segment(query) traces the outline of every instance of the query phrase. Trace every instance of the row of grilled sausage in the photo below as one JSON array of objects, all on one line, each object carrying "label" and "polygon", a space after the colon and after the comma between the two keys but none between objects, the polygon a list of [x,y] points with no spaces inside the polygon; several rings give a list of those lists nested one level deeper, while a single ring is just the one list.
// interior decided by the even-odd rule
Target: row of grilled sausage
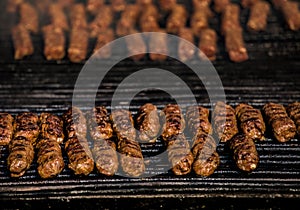
[{"label": "row of grilled sausage", "polygon": [[[41,1],[38,1],[36,7],[23,0],[8,0],[7,11],[19,13],[19,23],[12,30],[15,52],[14,59],[21,59],[26,56],[33,54],[34,48],[31,38],[30,33],[38,34],[39,28],[39,11],[50,20],[48,25],[44,26],[42,30],[44,39],[44,54],[47,60],[59,60],[64,58],[67,50],[69,61],[80,62],[85,60],[88,52],[89,38],[98,38],[94,50],[99,58],[110,58],[112,49],[108,46],[100,52],[98,50],[118,37],[136,33],[135,39],[126,39],[127,49],[134,60],[143,59],[148,47],[150,51],[159,52],[150,54],[150,60],[166,60],[168,52],[167,35],[157,34],[150,36],[149,47],[145,43],[144,38],[137,33],[139,28],[141,32],[165,32],[176,35],[189,42],[195,44],[195,38],[199,39],[198,47],[201,51],[197,53],[200,58],[206,57],[211,60],[215,60],[217,51],[217,32],[209,26],[209,21],[213,14],[210,8],[211,0],[193,0],[193,11],[190,17],[184,4],[178,4],[176,0],[167,0],[159,1],[159,7],[151,0],[137,0],[136,4],[128,4],[123,0],[110,1],[110,5],[101,0],[89,0],[86,5],[68,0],[48,1],[44,2],[44,6],[39,6]],[[224,36],[225,46],[230,59],[235,62],[241,62],[248,59],[248,55],[243,38],[243,29],[240,22],[240,5],[232,3],[228,0],[214,0],[214,10],[221,15],[221,35]],[[264,0],[242,0],[241,5],[245,8],[250,8],[250,14],[247,26],[250,31],[258,31],[265,30],[267,23],[267,18],[270,12],[270,5]],[[300,14],[297,3],[284,0],[274,0],[273,4],[283,13],[291,30],[298,30],[300,26]],[[188,42],[180,41],[178,45],[178,56],[183,62],[193,58],[196,51]],[[166,28],[161,28],[160,23],[161,16],[165,17],[167,12]],[[115,24],[115,31],[112,26],[114,20],[115,12],[121,12],[120,17]],[[66,41],[65,32],[69,30],[69,45],[66,51]],[[88,24],[87,11],[93,15],[94,19]],[[65,13],[69,10],[69,18]]]},{"label": "row of grilled sausage", "polygon": [[[120,164],[123,171],[126,175],[133,177],[140,177],[146,170],[140,143],[155,143],[157,138],[161,136],[167,147],[168,158],[174,174],[179,175],[189,174],[192,170],[199,176],[208,176],[214,173],[220,163],[219,155],[216,150],[218,143],[218,139],[222,142],[227,142],[237,166],[243,171],[250,172],[256,168],[259,161],[259,156],[256,149],[255,141],[261,141],[265,139],[264,133],[267,129],[263,118],[272,129],[275,138],[280,142],[286,142],[295,137],[296,133],[300,134],[300,102],[295,102],[285,108],[282,104],[268,103],[263,108],[263,112],[247,104],[240,104],[235,108],[223,102],[217,102],[212,113],[212,124],[209,120],[210,113],[208,109],[201,106],[187,106],[185,118],[178,104],[169,104],[159,113],[155,105],[148,103],[140,107],[135,120],[129,111],[121,109],[115,110],[109,115],[107,109],[102,106],[96,107],[90,112],[85,115],[79,108],[73,107],[68,109],[61,118],[49,113],[36,114],[29,112],[21,113],[14,117],[7,113],[0,113],[0,145],[9,145],[9,155],[7,159],[8,167],[12,177],[21,177],[30,166],[35,156],[35,150],[37,156],[38,172],[42,178],[49,178],[57,176],[65,167],[61,147],[63,142],[68,158],[68,166],[77,175],[87,175],[93,171],[95,165],[99,173],[110,176],[116,174]],[[185,126],[192,137],[191,146],[185,135]],[[87,139],[88,131],[93,141],[92,150]]]}]

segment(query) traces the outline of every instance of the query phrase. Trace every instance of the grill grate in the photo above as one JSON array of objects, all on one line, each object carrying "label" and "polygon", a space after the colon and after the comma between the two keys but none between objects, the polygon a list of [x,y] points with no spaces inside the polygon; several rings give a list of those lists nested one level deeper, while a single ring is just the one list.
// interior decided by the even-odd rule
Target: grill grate
[{"label": "grill grate", "polygon": [[[221,162],[219,167],[212,176],[206,178],[196,177],[193,173],[182,177],[176,177],[170,172],[143,179],[130,179],[118,176],[108,177],[100,175],[95,171],[87,177],[77,177],[66,167],[58,177],[48,180],[43,180],[38,176],[35,161],[23,177],[16,179],[10,178],[7,168],[8,151],[6,147],[0,147],[0,200],[8,207],[13,206],[17,208],[25,204],[38,206],[42,202],[54,206],[58,203],[68,206],[64,201],[80,199],[74,206],[81,205],[85,198],[88,204],[94,199],[97,204],[105,199],[115,202],[106,208],[124,208],[132,200],[141,199],[145,202],[138,202],[139,207],[151,204],[166,207],[179,201],[172,198],[189,198],[187,202],[180,203],[197,208],[205,206],[209,207],[229,208],[233,206],[258,208],[266,206],[279,209],[294,203],[283,199],[300,197],[300,139],[294,139],[287,143],[277,143],[268,131],[267,141],[257,143],[257,149],[260,156],[260,161],[257,169],[252,174],[245,174],[236,169],[227,149],[223,142],[218,146]],[[287,31],[279,13],[273,10],[268,20],[268,27],[266,32],[251,34],[245,31],[244,36],[250,59],[242,63],[231,63],[226,55],[221,36],[218,42],[219,50],[217,58],[213,63],[223,83],[228,103],[234,106],[241,102],[247,102],[257,108],[261,108],[267,102],[272,101],[286,105],[291,102],[300,100],[299,72],[300,62],[300,32]],[[58,63],[44,60],[42,53],[42,38],[38,35],[33,37],[35,53],[32,57],[19,61],[14,61],[12,44],[9,33],[9,29],[16,19],[2,13],[1,20],[0,29],[0,112],[8,112],[14,114],[24,111],[32,111],[38,113],[46,111],[61,115],[71,104],[74,85],[83,64],[74,64],[65,59]],[[97,94],[96,103],[106,105],[110,111],[110,101],[116,87],[123,78],[138,69],[152,67],[165,68],[178,75],[189,85],[200,105],[210,107],[205,88],[187,67],[169,58],[165,63],[151,62],[146,58],[136,64],[128,59],[121,62],[111,70],[99,89]],[[159,91],[149,91],[138,94],[130,105],[131,111],[135,114],[139,106],[150,101],[157,105],[159,109],[173,100]],[[158,143],[154,148],[142,147],[144,154],[154,154],[164,149],[162,143]],[[143,84],[137,82],[134,86],[126,85],[126,91],[133,92]],[[219,16],[211,20],[211,26],[218,30]],[[82,90],[82,101],[86,97],[91,96],[91,89]],[[241,20],[244,27],[248,14],[248,10],[243,10]],[[178,97],[186,99],[180,92],[181,86],[174,85],[173,89],[178,91]],[[268,200],[269,206],[261,201],[255,202],[260,199]],[[10,200],[18,200],[24,202],[12,204]],[[158,78],[157,74],[148,80]],[[64,160],[67,165],[67,159],[64,153]],[[100,206],[107,206],[103,202]],[[197,201],[201,201],[201,205]]]}]

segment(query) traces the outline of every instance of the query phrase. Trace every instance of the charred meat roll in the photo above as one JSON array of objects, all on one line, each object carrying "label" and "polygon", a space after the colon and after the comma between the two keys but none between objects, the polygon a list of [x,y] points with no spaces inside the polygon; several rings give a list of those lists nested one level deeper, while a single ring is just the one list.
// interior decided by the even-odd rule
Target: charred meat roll
[{"label": "charred meat roll", "polygon": [[194,160],[193,156],[190,150],[190,146],[189,143],[183,133],[179,133],[181,134],[174,135],[170,137],[168,137],[167,144],[167,149],[169,162],[171,163],[172,170],[175,175],[185,175],[191,172],[192,168],[192,163],[193,165]]},{"label": "charred meat roll", "polygon": [[60,145],[56,140],[48,138],[41,138],[38,143],[36,147],[38,151],[37,154],[38,160],[37,158],[38,167],[37,169],[40,176],[45,179],[54,177],[61,173],[61,172],[64,168],[64,162]]},{"label": "charred meat roll", "polygon": [[71,6],[70,15],[70,24],[72,29],[77,28],[86,29],[88,25],[87,22],[87,20],[85,8],[84,4],[80,3],[76,3]]},{"label": "charred meat roll", "polygon": [[43,30],[44,42],[44,56],[45,56],[47,60],[59,60],[65,57],[65,37],[64,33],[61,28],[59,28],[53,25],[49,25],[44,27],[43,26],[42,32]]},{"label": "charred meat roll", "polygon": [[194,157],[193,168],[194,172],[198,175],[205,177],[212,175],[220,164],[220,159],[219,155],[216,151],[217,144],[213,137],[211,135],[201,132],[200,132],[194,136],[193,139],[192,153]]},{"label": "charred meat roll", "polygon": [[214,0],[214,10],[218,13],[222,13],[226,7],[226,6],[230,4],[232,2],[229,0]]},{"label": "charred meat roll", "polygon": [[185,61],[192,59],[194,57],[195,51],[196,48],[193,46],[194,42],[194,38],[193,31],[189,28],[184,27],[179,29],[178,35],[181,39],[179,40],[178,47],[178,56],[180,60]]},{"label": "charred meat roll", "polygon": [[65,31],[69,30],[69,26],[67,17],[62,7],[62,6],[57,3],[54,3],[49,6],[49,15],[51,20],[51,24],[58,28],[60,28],[64,31]]},{"label": "charred meat roll", "polygon": [[187,126],[190,133],[194,136],[195,136],[199,133],[212,134],[213,132],[211,123],[209,121],[209,111],[207,108],[200,106],[188,106],[186,110],[186,116]]},{"label": "charred meat roll", "polygon": [[178,34],[179,29],[185,27],[188,18],[188,14],[186,9],[184,5],[178,4],[177,4],[172,8],[171,13],[167,19],[166,25],[166,29],[168,33]]},{"label": "charred meat roll", "polygon": [[113,123],[113,129],[117,136],[117,149],[120,154],[120,163],[124,173],[130,176],[137,177],[141,176],[144,173],[145,169],[144,161],[141,148],[139,144],[136,140],[136,131],[134,127],[134,122],[131,113],[127,110],[120,109],[112,112],[110,116]]},{"label": "charred meat roll", "polygon": [[97,14],[99,13],[97,12],[102,13],[100,12],[101,10],[101,9],[105,2],[105,0],[88,0],[87,3],[87,8],[86,6],[87,11],[94,15]]},{"label": "charred meat roll", "polygon": [[136,119],[136,125],[138,132],[138,140],[142,142],[151,143],[155,142],[159,134],[160,128],[160,124],[159,117],[156,106],[150,103],[146,103],[139,108]]},{"label": "charred meat roll", "polygon": [[236,115],[239,122],[240,127],[243,133],[254,140],[263,140],[265,139],[264,135],[266,128],[263,118],[263,117],[260,110],[256,109],[250,105],[246,104],[239,104],[235,109]]},{"label": "charred meat roll", "polygon": [[94,161],[92,157],[92,154],[89,147],[88,142],[85,136],[72,136],[74,137],[69,137],[65,144],[65,150],[67,154],[69,162],[68,167],[72,170],[73,170],[75,175],[87,175],[91,173],[93,171],[94,167]]},{"label": "charred meat roll", "polygon": [[225,142],[229,141],[232,137],[238,133],[237,119],[236,118],[235,111],[231,106],[224,103],[224,102],[218,101],[220,102],[217,102],[214,108],[212,115],[213,127],[214,131],[217,135],[221,142]]},{"label": "charred meat roll", "polygon": [[92,111],[88,115],[88,119],[89,131],[90,135],[94,141],[100,140],[104,140],[112,138],[113,134],[112,124],[109,117],[107,109],[103,106],[96,106],[98,107],[94,107]]},{"label": "charred meat roll", "polygon": [[27,30],[23,24],[18,24],[12,28],[12,37],[14,49],[14,59],[19,60],[19,59],[23,59],[26,56],[32,55],[34,52],[34,48],[30,35],[29,31]]},{"label": "charred meat roll", "polygon": [[272,128],[273,134],[276,139],[280,142],[286,142],[293,138],[296,134],[296,127],[293,121],[288,115],[284,106],[283,105],[270,102],[264,105],[263,109],[266,119],[268,123]]},{"label": "charred meat roll", "polygon": [[127,138],[133,140],[137,139],[136,138],[136,131],[134,127],[134,122],[133,118],[131,114],[128,110],[120,109],[113,111],[110,116],[111,121],[113,124],[113,129],[119,139],[123,139]]},{"label": "charred meat roll", "polygon": [[[110,28],[109,28],[102,32],[101,32],[98,34],[96,44],[94,48],[94,52],[93,56],[100,59],[106,59],[111,57],[112,51],[111,46],[107,44],[114,40],[115,36],[114,31]],[[102,50],[99,50],[100,49]]]},{"label": "charred meat roll", "polygon": [[201,7],[195,8],[195,9],[191,17],[190,21],[190,25],[193,31],[194,35],[199,37],[201,33],[204,29],[208,28],[209,26],[208,18],[212,16],[212,14],[208,6],[203,6]]},{"label": "charred meat roll", "polygon": [[233,28],[231,29],[226,31],[225,40],[225,46],[229,56],[229,59],[234,62],[241,62],[245,61],[249,59],[248,52],[244,42],[242,28]]},{"label": "charred meat roll", "polygon": [[162,137],[166,142],[172,136],[178,135],[179,134],[183,132],[185,128],[185,120],[179,105],[175,104],[170,104],[166,105],[160,114],[161,118],[163,118],[162,133]]},{"label": "charred meat roll", "polygon": [[132,139],[128,138],[118,138],[118,150],[120,157],[120,162],[123,172],[128,175],[133,177],[137,177],[141,176],[144,172],[145,170],[145,166],[141,148],[138,142]]},{"label": "charred meat roll", "polygon": [[258,155],[254,141],[249,137],[243,134],[238,134],[229,141],[229,147],[233,154],[233,158],[238,168],[246,172],[252,172],[255,168],[256,170],[259,160],[259,155]]},{"label": "charred meat roll", "polygon": [[164,11],[171,11],[173,7],[177,4],[177,0],[160,0],[158,1],[160,9]]},{"label": "charred meat roll", "polygon": [[108,30],[108,29],[112,23],[113,19],[113,12],[110,6],[106,5],[103,5],[99,10],[99,11],[92,22],[89,24],[90,34],[91,37],[97,37],[97,35],[101,32]]},{"label": "charred meat roll", "polygon": [[300,29],[300,15],[299,6],[299,2],[290,1],[286,1],[288,2],[283,3],[281,9],[284,16],[286,22],[290,30],[292,30],[296,31]]},{"label": "charred meat roll", "polygon": [[208,28],[207,29],[203,29],[200,34],[199,47],[200,51],[199,52],[199,57],[203,59],[207,58],[212,61],[216,59],[217,47],[217,35],[215,31],[215,30]]},{"label": "charred meat roll", "polygon": [[12,140],[9,145],[9,155],[7,160],[8,168],[11,174],[11,177],[19,177],[23,175],[27,171],[25,170],[29,169],[34,158],[34,147],[32,143],[32,140],[23,136],[15,136]]},{"label": "charred meat roll", "polygon": [[235,4],[228,4],[224,9],[221,19],[221,33],[226,36],[227,35],[227,31],[232,31],[232,30],[237,28],[241,30],[240,19],[240,9],[239,5]]},{"label": "charred meat roll", "polygon": [[295,102],[290,104],[289,104],[287,108],[287,111],[291,119],[294,121],[297,128],[297,132],[300,137],[300,102]]},{"label": "charred meat roll", "polygon": [[70,138],[76,136],[84,136],[84,138],[87,134],[87,130],[86,119],[82,111],[77,107],[71,107],[63,114],[63,118],[65,126],[65,129],[67,133],[67,137]]},{"label": "charred meat roll", "polygon": [[14,138],[21,136],[26,138],[27,140],[31,141],[31,142],[34,146],[35,144],[40,132],[39,131],[39,117],[35,113],[27,112],[26,112],[18,114],[15,118],[14,127],[15,134],[14,132]]},{"label": "charred meat roll", "polygon": [[7,145],[9,144],[13,137],[14,131],[14,129],[13,124],[14,120],[13,116],[7,113],[0,113],[0,146]]},{"label": "charred meat roll", "polygon": [[56,142],[59,144],[63,143],[64,139],[63,120],[59,117],[56,115],[55,115],[48,113],[42,113],[40,116],[40,137],[44,139],[48,139]]},{"label": "charred meat roll", "polygon": [[[150,35],[149,44],[148,48],[149,46],[150,59],[154,61],[163,61],[167,59],[168,49],[168,44],[167,35],[164,30],[160,30],[156,31],[160,33],[153,33]],[[153,53],[154,52],[156,53]]]},{"label": "charred meat roll", "polygon": [[111,5],[114,12],[120,12],[124,10],[125,10],[126,6],[126,0],[110,0]]},{"label": "charred meat roll", "polygon": [[38,33],[39,29],[39,20],[38,13],[35,7],[28,3],[24,2],[25,3],[20,4],[20,12],[19,10],[20,18],[19,23],[24,25],[27,30],[33,33]]},{"label": "charred meat roll", "polygon": [[125,10],[123,11],[119,20],[117,23],[116,30],[116,34],[119,36],[124,36],[129,35],[132,29],[134,29],[138,19],[138,17],[140,13],[140,9],[142,9],[137,5],[133,4],[131,5],[127,5]]},{"label": "charred meat roll", "polygon": [[10,13],[16,13],[17,10],[20,4],[21,4],[25,1],[23,0],[7,0],[7,2],[6,11]]},{"label": "charred meat roll", "polygon": [[71,31],[70,37],[70,41],[68,51],[68,56],[71,62],[78,63],[85,60],[87,55],[88,45],[89,39],[89,35],[87,30],[83,28],[73,28]]},{"label": "charred meat roll", "polygon": [[159,22],[158,24],[159,18],[159,14],[158,10],[156,6],[152,4],[149,4],[143,8],[143,11],[139,19],[139,26],[142,32],[150,32],[157,31],[159,27]]},{"label": "charred meat roll", "polygon": [[94,142],[94,146],[92,150],[93,155],[96,166],[98,172],[107,176],[111,176],[115,174],[117,172],[119,163],[117,154],[116,150],[116,146],[114,142],[111,140],[97,140]]},{"label": "charred meat roll", "polygon": [[136,30],[132,29],[131,31],[130,29],[130,34],[134,34],[133,36],[129,37],[125,37],[125,41],[127,46],[127,49],[128,53],[130,56],[134,61],[138,61],[144,58],[145,56],[145,52],[147,51],[147,47],[145,43],[141,34]]},{"label": "charred meat roll", "polygon": [[267,18],[270,11],[270,4],[264,1],[261,1],[256,3],[251,7],[250,12],[249,21],[248,19],[247,26],[248,30],[253,31],[260,31],[265,30],[267,23]]}]

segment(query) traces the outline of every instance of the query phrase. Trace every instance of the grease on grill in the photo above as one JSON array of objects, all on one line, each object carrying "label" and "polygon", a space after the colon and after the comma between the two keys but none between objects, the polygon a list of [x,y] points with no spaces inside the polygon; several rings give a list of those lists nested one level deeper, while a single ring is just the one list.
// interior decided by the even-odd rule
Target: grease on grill
[{"label": "grease on grill", "polygon": [[266,129],[262,114],[261,114],[260,110],[256,109],[251,106],[247,104],[239,104],[235,109],[236,114],[239,122],[239,125],[243,133],[254,140],[263,140],[265,139],[264,134]]},{"label": "grease on grill", "polygon": [[290,104],[289,104],[287,108],[287,111],[290,117],[294,122],[297,128],[297,132],[299,137],[300,135],[300,102],[295,102]]},{"label": "grease on grill", "polygon": [[246,172],[251,172],[256,169],[259,161],[259,155],[258,155],[254,141],[249,137],[243,134],[239,134],[235,136],[229,141],[229,147],[233,154],[233,158],[238,168]]},{"label": "grease on grill", "polygon": [[218,101],[220,102],[217,102],[214,108],[212,116],[213,123],[213,127],[214,131],[217,135],[221,142],[225,142],[229,141],[232,137],[238,133],[237,121],[235,113],[235,111],[231,106],[224,103],[225,102]]},{"label": "grease on grill", "polygon": [[138,140],[145,143],[154,143],[156,140],[159,134],[160,129],[160,125],[159,116],[157,112],[157,107],[154,105],[150,103],[146,103],[139,108],[138,113],[136,119],[136,125],[138,132]]},{"label": "grease on grill", "polygon": [[0,113],[0,146],[7,145],[9,144],[13,137],[14,130],[13,125],[14,120],[13,116],[8,113]]},{"label": "grease on grill", "polygon": [[134,177],[138,177],[143,174],[145,170],[145,166],[141,148],[139,144],[136,140],[136,132],[134,126],[134,122],[131,113],[127,110],[119,109],[113,111],[110,116],[111,120],[113,123],[113,129],[117,136],[117,148],[120,155],[120,162],[123,170],[125,174]]},{"label": "grease on grill", "polygon": [[266,119],[268,123],[272,128],[273,134],[276,139],[280,142],[286,142],[293,138],[296,134],[296,127],[293,121],[288,115],[284,106],[280,104],[271,102],[264,105],[263,110],[266,117]]}]

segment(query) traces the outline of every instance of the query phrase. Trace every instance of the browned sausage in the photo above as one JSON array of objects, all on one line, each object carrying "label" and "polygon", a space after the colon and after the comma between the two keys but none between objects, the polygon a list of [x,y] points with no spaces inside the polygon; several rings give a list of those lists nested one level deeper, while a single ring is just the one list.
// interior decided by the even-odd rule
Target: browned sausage
[{"label": "browned sausage", "polygon": [[172,9],[170,14],[167,19],[166,26],[166,31],[169,33],[177,34],[180,28],[181,28],[185,27],[187,20],[188,16],[187,11],[184,5],[178,4],[176,4]]},{"label": "browned sausage", "polygon": [[[181,39],[179,40],[178,47],[178,56],[181,61],[186,61],[191,59],[194,57],[196,49],[193,44],[195,44],[194,41],[194,36],[193,31],[189,28],[184,27],[179,29],[178,35]],[[191,43],[188,43],[189,42]]]},{"label": "browned sausage", "polygon": [[100,12],[101,10],[101,9],[105,2],[105,0],[88,0],[87,3],[87,11],[94,15],[99,14],[97,13],[102,13]]},{"label": "browned sausage", "polygon": [[135,28],[141,8],[137,5],[133,4],[129,5],[127,5],[125,9],[122,13],[120,18],[117,23],[116,30],[116,34],[119,36],[124,36],[130,34],[130,31]]},{"label": "browned sausage", "polygon": [[256,3],[251,7],[250,12],[250,14],[249,19],[247,23],[248,30],[253,31],[258,31],[265,30],[267,23],[267,18],[270,11],[270,4],[264,1],[261,1]]},{"label": "browned sausage", "polygon": [[136,122],[136,126],[138,131],[138,140],[142,142],[151,143],[155,142],[159,134],[160,128],[159,116],[157,112],[157,107],[154,105],[150,103],[146,103],[139,108],[137,115]]},{"label": "browned sausage", "polygon": [[127,46],[128,53],[133,60],[136,61],[143,59],[147,50],[147,47],[144,41],[142,36],[137,30],[133,29],[131,31],[130,29],[130,34],[134,34],[134,36],[129,37],[125,37],[125,41]]},{"label": "browned sausage", "polygon": [[142,32],[150,32],[157,31],[159,27],[158,20],[159,22],[159,14],[158,10],[156,6],[152,4],[146,5],[148,6],[143,7],[143,11],[139,19],[139,26]]},{"label": "browned sausage", "polygon": [[235,109],[236,115],[239,122],[240,127],[244,134],[254,140],[263,140],[265,139],[264,134],[266,129],[262,114],[261,114],[260,110],[256,109],[250,105],[246,104],[239,104]]},{"label": "browned sausage", "polygon": [[280,142],[286,142],[293,138],[296,134],[296,127],[293,121],[288,115],[284,106],[280,104],[270,102],[264,105],[263,110],[268,123],[272,128],[273,134],[276,139]]},{"label": "browned sausage", "polygon": [[257,167],[259,160],[259,155],[258,155],[254,141],[249,137],[243,134],[239,134],[232,138],[229,142],[229,147],[233,154],[233,158],[238,168],[246,172],[250,172],[257,168]]},{"label": "browned sausage", "polygon": [[87,20],[85,8],[84,4],[80,3],[76,3],[71,6],[70,15],[70,21],[71,27],[72,29],[76,28],[76,29],[80,28],[82,29],[86,29],[88,25],[87,22]]},{"label": "browned sausage", "polygon": [[[112,54],[112,50],[110,45],[105,45],[107,44],[113,41],[115,37],[114,31],[110,28],[109,28],[98,34],[96,44],[94,48],[94,54],[96,58],[102,58],[107,59],[105,58],[110,58],[111,54]],[[102,47],[106,46],[103,49]],[[102,48],[101,50],[101,52],[99,49]]]},{"label": "browned sausage", "polygon": [[93,21],[89,24],[90,34],[91,37],[97,37],[97,35],[101,32],[105,32],[109,28],[112,23],[113,19],[113,12],[111,7],[107,5],[103,5],[98,11],[98,12]]},{"label": "browned sausage", "polygon": [[295,102],[290,104],[289,104],[287,108],[287,111],[291,119],[294,121],[297,128],[297,132],[300,137],[300,102]]},{"label": "browned sausage", "polygon": [[24,0],[8,0],[7,3],[7,4],[6,8],[7,12],[12,13],[16,13],[18,6],[24,2]]},{"label": "browned sausage", "polygon": [[237,121],[235,113],[235,111],[231,106],[224,103],[224,102],[218,101],[220,102],[217,102],[214,108],[212,116],[213,126],[214,131],[217,135],[221,142],[226,142],[228,141],[234,136],[238,133]]},{"label": "browned sausage", "polygon": [[30,34],[23,24],[18,24],[12,28],[12,37],[14,49],[14,59],[19,60],[19,59],[23,59],[26,56],[32,55],[34,52],[34,48]]},{"label": "browned sausage", "polygon": [[203,59],[207,58],[212,61],[216,59],[217,47],[217,35],[215,31],[215,30],[208,28],[201,30],[199,41],[199,48],[200,50],[198,56]]},{"label": "browned sausage", "polygon": [[258,2],[261,0],[241,0],[241,5],[245,8],[250,8]]},{"label": "browned sausage", "polygon": [[282,12],[285,18],[285,20],[290,30],[292,30],[296,31],[300,29],[300,15],[299,6],[298,2],[288,1],[284,3],[283,3],[281,7]]},{"label": "browned sausage", "polygon": [[87,134],[87,130],[86,119],[84,115],[81,110],[77,107],[71,107],[62,115],[64,121],[66,133],[67,133],[67,137],[70,138],[76,136],[84,136],[84,138]]},{"label": "browned sausage", "polygon": [[63,120],[59,117],[55,115],[48,113],[41,113],[40,118],[40,137],[42,138],[51,140],[56,142],[59,144],[61,144],[64,140]]},{"label": "browned sausage", "polygon": [[[156,31],[161,33],[154,33],[150,35],[149,46],[150,55],[149,55],[151,60],[156,61],[163,61],[167,59],[168,50],[167,35],[164,30],[158,29],[160,30]],[[154,51],[157,53],[150,53]]]},{"label": "browned sausage", "polygon": [[64,31],[65,31],[69,30],[69,26],[67,17],[62,7],[62,6],[57,3],[54,3],[49,6],[49,15],[51,20],[51,24],[55,26],[56,27],[60,28]]},{"label": "browned sausage", "polygon": [[218,13],[222,13],[226,7],[226,6],[230,4],[230,0],[214,0],[214,10]]},{"label": "browned sausage", "polygon": [[7,113],[0,113],[0,145],[8,145],[12,139],[13,137],[14,130],[13,125],[14,120],[13,116]]},{"label": "browned sausage", "polygon": [[83,61],[86,59],[88,47],[89,37],[88,31],[84,28],[76,27],[74,28],[72,28],[70,34],[70,41],[68,49],[68,58],[69,58],[71,62],[78,63]]},{"label": "browned sausage", "polygon": [[111,5],[113,10],[116,12],[120,12],[124,10],[125,10],[127,4],[125,0],[110,0]]},{"label": "browned sausage", "polygon": [[44,26],[42,30],[43,31],[44,43],[44,56],[45,56],[47,60],[60,60],[65,57],[65,36],[63,31],[62,28],[57,27],[53,25],[46,25],[48,26]]},{"label": "browned sausage", "polygon": [[19,23],[24,25],[26,29],[33,33],[38,33],[39,29],[39,18],[38,13],[35,7],[28,3],[24,2],[25,3],[20,4],[20,10],[19,15],[20,13],[20,18]]}]

